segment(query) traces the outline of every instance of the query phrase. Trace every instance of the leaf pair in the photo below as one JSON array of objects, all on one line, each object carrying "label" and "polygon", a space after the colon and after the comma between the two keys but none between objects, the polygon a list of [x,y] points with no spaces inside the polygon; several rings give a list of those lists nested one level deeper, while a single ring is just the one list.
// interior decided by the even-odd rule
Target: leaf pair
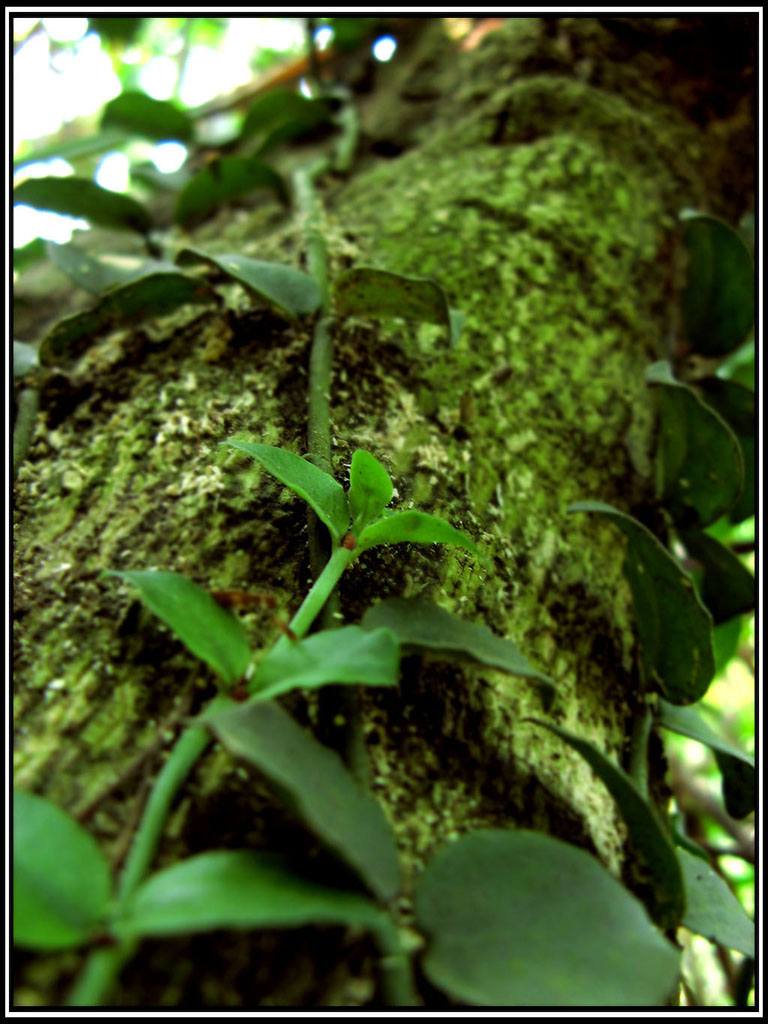
[{"label": "leaf pair", "polygon": [[393,490],[391,481],[384,467],[368,453],[361,450],[354,452],[351,469],[349,494],[345,494],[342,487],[329,475],[299,456],[284,449],[251,442],[233,440],[222,443],[252,456],[270,473],[306,501],[329,530],[335,545],[339,544],[351,526],[357,552],[380,544],[406,542],[421,543],[444,543],[462,547],[488,562],[471,539],[438,517],[416,510],[386,513],[385,507],[391,499]]}]

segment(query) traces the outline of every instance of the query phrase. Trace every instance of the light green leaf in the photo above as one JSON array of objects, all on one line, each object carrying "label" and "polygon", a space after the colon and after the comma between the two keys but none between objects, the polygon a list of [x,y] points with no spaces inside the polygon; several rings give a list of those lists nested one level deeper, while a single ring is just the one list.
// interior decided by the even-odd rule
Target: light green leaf
[{"label": "light green leaf", "polygon": [[94,257],[86,249],[71,242],[62,244],[48,242],[47,247],[48,254],[53,263],[75,282],[92,294],[98,294],[115,286],[121,286],[153,273],[167,273],[178,275],[177,268],[169,262],[121,254],[112,256],[108,254]]},{"label": "light green leaf", "polygon": [[335,284],[334,295],[337,314],[343,316],[395,317],[404,319],[445,325],[450,341],[454,344],[462,324],[456,316],[452,317],[445,294],[439,284],[432,279],[414,278],[371,267],[360,266],[351,269],[340,275]]},{"label": "light green leaf", "polygon": [[476,555],[488,565],[490,564],[471,539],[442,519],[417,510],[407,510],[393,513],[371,523],[363,530],[357,540],[357,544],[360,550],[381,544],[406,542],[417,543],[443,543],[461,547]]},{"label": "light green leaf", "polygon": [[627,826],[634,847],[648,876],[653,894],[653,905],[648,908],[652,918],[664,929],[674,928],[679,924],[685,909],[684,892],[681,873],[672,843],[652,808],[639,791],[632,780],[619,766],[614,764],[593,744],[553,724],[535,719],[526,719],[548,729],[567,743],[583,757],[604,784],[616,802]]},{"label": "light green leaf", "polygon": [[13,373],[14,379],[20,378],[38,367],[39,363],[38,353],[35,347],[26,342],[19,341],[14,339],[13,344]]},{"label": "light green leaf", "polygon": [[349,524],[349,509],[343,488],[331,476],[301,457],[285,449],[258,443],[232,440],[220,443],[244,452],[257,460],[265,469],[309,504],[319,518],[328,528],[337,545],[346,532]]},{"label": "light green leaf", "polygon": [[316,312],[322,303],[322,294],[317,284],[308,274],[286,265],[252,259],[238,254],[211,254],[196,248],[186,247],[177,254],[176,262],[180,265],[205,262],[217,268],[274,307],[292,317]]},{"label": "light green leaf", "polygon": [[737,759],[754,768],[754,759],[718,735],[706,722],[693,707],[680,707],[661,699],[659,703],[659,716],[656,724],[660,727],[688,737],[726,755]]},{"label": "light green leaf", "polygon": [[415,900],[416,924],[427,934],[428,944],[422,963],[427,979],[459,1002],[488,1007],[529,1007],[662,1006],[676,985],[680,955],[651,923],[642,905],[586,852],[539,832],[488,830],[473,831],[439,851],[418,879]]},{"label": "light green leaf", "polygon": [[650,531],[637,520],[604,503],[590,501],[571,504],[569,511],[597,512],[609,518],[627,537],[624,572],[632,590],[644,671],[647,679],[655,679],[663,695],[674,704],[692,704],[704,695],[714,675],[711,616],[697,596],[692,581]]},{"label": "light green leaf", "polygon": [[86,219],[90,222],[117,229],[134,231],[144,235],[151,229],[151,219],[147,209],[134,199],[102,187],[88,179],[75,177],[26,179],[14,189],[12,202],[25,204],[35,208]]},{"label": "light green leaf", "polygon": [[322,745],[274,701],[253,701],[203,717],[201,721],[209,726],[227,748],[257,767],[289,800],[298,815],[316,835],[361,876],[371,890],[383,901],[388,902],[398,893],[400,883],[397,850],[390,826],[378,801],[358,786],[336,752]]},{"label": "light green leaf", "polygon": [[356,625],[323,631],[284,646],[273,648],[262,661],[248,687],[260,699],[272,698],[299,687],[314,687],[339,683],[395,686],[398,680],[399,658],[399,643],[390,629],[378,629],[370,633]]},{"label": "light green leaf", "polygon": [[755,926],[725,881],[707,863],[683,849],[678,849],[678,855],[685,883],[687,907],[682,923],[684,927],[707,938],[712,942],[738,951],[751,958],[755,955]]},{"label": "light green leaf", "polygon": [[136,586],[143,601],[152,612],[160,617],[195,655],[204,661],[232,686],[241,679],[250,660],[250,649],[241,623],[233,614],[219,605],[210,593],[180,574],[153,570],[133,571],[108,571],[102,575],[120,578]]},{"label": "light green leaf", "polygon": [[111,930],[122,939],[172,935],[219,929],[295,928],[316,924],[353,924],[376,929],[383,916],[371,901],[359,894],[322,886],[300,876],[275,855],[248,851],[220,850],[197,855],[156,873],[140,886],[126,903]]},{"label": "light green leaf", "polygon": [[50,951],[75,947],[91,940],[106,919],[112,888],[109,865],[94,839],[64,811],[41,797],[15,789],[13,799],[13,925],[15,945],[40,951]]},{"label": "light green leaf", "polygon": [[385,468],[368,452],[358,449],[353,454],[350,472],[350,484],[348,499],[352,522],[352,533],[356,536],[370,522],[381,515],[382,511],[390,503],[393,493],[392,482]]},{"label": "light green leaf", "polygon": [[532,679],[539,687],[546,707],[554,695],[555,685],[549,676],[533,668],[513,641],[496,636],[487,626],[469,622],[427,601],[421,599],[394,597],[378,602],[365,612],[361,624],[365,630],[385,627],[393,631],[406,651],[424,652],[434,657],[452,661],[463,660],[483,665],[524,678]]}]

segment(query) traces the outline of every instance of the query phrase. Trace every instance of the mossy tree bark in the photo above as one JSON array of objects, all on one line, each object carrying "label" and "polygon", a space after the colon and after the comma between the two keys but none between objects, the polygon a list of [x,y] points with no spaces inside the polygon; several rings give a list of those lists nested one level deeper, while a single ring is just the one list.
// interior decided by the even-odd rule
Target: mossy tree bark
[{"label": "mossy tree bark", "polygon": [[[467,319],[454,349],[437,327],[337,322],[332,414],[334,472],[345,485],[352,451],[366,447],[389,468],[396,485],[396,508],[418,507],[439,514],[476,539],[494,563],[491,572],[458,549],[395,546],[371,551],[342,579],[341,611],[353,623],[380,595],[420,595],[510,638],[558,684],[553,720],[591,740],[624,765],[639,693],[631,597],[622,574],[623,548],[612,525],[565,512],[571,501],[597,498],[639,515],[652,492],[653,399],[642,372],[675,338],[675,295],[681,281],[674,250],[677,211],[691,205],[736,221],[750,203],[752,119],[748,20],[712,18],[512,19],[473,53],[457,53],[435,19],[364,108],[368,153],[350,182],[328,184],[326,237],[334,272],[359,262],[438,280]],[[122,587],[99,577],[101,570],[155,567],[184,572],[201,585],[271,591],[288,618],[310,583],[304,505],[241,455],[216,445],[233,434],[306,452],[306,372],[310,332],[252,304],[233,287],[227,314],[191,311],[102,339],[74,367],[52,371],[44,385],[38,429],[15,486],[16,785],[45,795],[83,820],[117,862],[149,784],[181,718],[213,691],[213,679]],[[389,815],[402,853],[406,887],[401,910],[407,924],[409,887],[428,857],[447,840],[476,827],[524,827],[545,831],[590,849],[617,876],[626,870],[625,834],[611,798],[575,753],[522,718],[542,713],[537,694],[521,679],[406,658],[398,691],[361,693],[372,788]],[[336,929],[304,929],[294,933],[220,934],[144,944],[114,993],[118,1005],[259,1006],[361,1005],[375,999],[375,953],[365,938]],[[175,810],[157,862],[164,865],[201,850],[244,846],[301,852],[322,865],[324,856],[261,782],[218,747],[199,763]],[[301,226],[272,205],[219,216],[196,233],[195,244],[301,265]],[[16,999],[27,1004],[61,1003],[81,956],[21,957]],[[339,743],[338,726],[324,696],[286,702],[326,743]],[[256,645],[276,638],[268,619],[247,619]],[[660,795],[663,765],[656,749],[650,772]]]}]

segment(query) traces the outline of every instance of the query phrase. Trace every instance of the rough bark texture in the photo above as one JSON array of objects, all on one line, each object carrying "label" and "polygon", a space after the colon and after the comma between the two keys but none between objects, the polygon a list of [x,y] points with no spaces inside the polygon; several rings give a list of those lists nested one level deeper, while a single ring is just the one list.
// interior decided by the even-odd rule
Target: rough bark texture
[{"label": "rough bark texture", "polygon": [[[473,53],[458,54],[435,20],[364,108],[369,154],[351,182],[329,185],[327,235],[334,271],[359,262],[438,279],[467,320],[453,350],[438,328],[359,322],[337,325],[333,406],[334,472],[345,483],[352,450],[366,447],[389,468],[396,485],[396,508],[415,506],[441,515],[476,539],[492,559],[492,572],[458,549],[395,546],[371,551],[342,579],[342,611],[351,623],[380,595],[422,595],[513,640],[558,686],[553,718],[623,762],[638,692],[631,597],[622,575],[622,544],[612,526],[565,510],[575,499],[599,499],[632,511],[650,494],[653,405],[642,374],[673,333],[678,269],[669,256],[679,208],[692,205],[736,221],[751,200],[751,31],[745,18],[512,19]],[[48,376],[37,433],[15,487],[15,782],[76,813],[107,792],[87,823],[107,851],[119,858],[162,751],[109,791],[142,753],[174,734],[179,707],[196,709],[214,689],[212,677],[116,581],[99,579],[100,570],[154,567],[180,571],[210,588],[257,588],[275,593],[286,616],[297,607],[309,583],[304,505],[246,458],[216,445],[234,434],[304,453],[308,328],[288,324],[230,288],[230,314],[190,311],[100,340],[75,367]],[[521,679],[408,659],[398,691],[361,694],[373,786],[397,833],[404,869],[403,922],[413,881],[432,851],[477,826],[535,828],[587,847],[617,876],[627,869],[624,831],[610,797],[575,753],[521,718],[542,712],[537,693]],[[376,1000],[375,953],[365,938],[339,929],[304,929],[294,933],[220,934],[144,944],[114,994],[118,1006],[362,1006]],[[221,846],[316,850],[261,781],[218,747],[197,766],[173,815],[158,863]],[[269,205],[220,215],[197,232],[195,244],[301,265],[301,226]],[[29,1006],[60,1003],[81,956],[20,957],[16,999]],[[293,699],[287,705],[327,743],[337,740],[326,699]],[[254,615],[248,621],[255,644],[274,640],[272,625]],[[424,984],[429,1006],[444,1005]]]}]

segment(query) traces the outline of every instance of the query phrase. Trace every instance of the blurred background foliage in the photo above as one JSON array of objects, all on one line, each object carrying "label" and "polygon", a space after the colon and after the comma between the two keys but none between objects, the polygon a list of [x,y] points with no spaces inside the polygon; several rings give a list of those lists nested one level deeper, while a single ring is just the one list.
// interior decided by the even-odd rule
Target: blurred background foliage
[{"label": "blurred background foliage", "polygon": [[[78,176],[89,178],[108,189],[144,198],[158,187],[150,168],[173,184],[175,175],[201,151],[222,146],[239,136],[250,104],[281,77],[274,70],[283,68],[286,85],[309,97],[308,74],[326,51],[390,60],[398,46],[384,18],[112,17],[41,18],[12,17],[14,53],[14,185],[31,178]],[[754,812],[737,821],[724,811],[721,770],[710,747],[662,729],[675,825],[707,852],[714,867],[726,879],[748,913],[754,916]],[[697,708],[715,732],[748,755],[755,755],[754,679],[755,675],[755,627],[753,614],[741,614],[717,625],[713,634],[718,676]],[[705,1006],[754,1005],[752,965],[740,955],[680,929],[684,950],[683,1004]],[[194,133],[188,140],[147,138],[102,124],[104,104],[132,91],[173,104],[193,121]],[[67,243],[75,230],[88,230],[86,221],[18,204],[14,211],[14,274],[46,256],[45,239]],[[726,515],[705,531],[736,553],[749,572],[755,572],[755,517],[735,523]],[[754,390],[755,384],[754,335],[718,366],[717,374]],[[445,18],[448,33],[465,41],[478,31],[478,19]],[[749,248],[754,250],[754,220],[738,225]],[[683,553],[683,563],[701,587],[700,567]],[[314,38],[314,55],[309,58],[308,38]]]}]

